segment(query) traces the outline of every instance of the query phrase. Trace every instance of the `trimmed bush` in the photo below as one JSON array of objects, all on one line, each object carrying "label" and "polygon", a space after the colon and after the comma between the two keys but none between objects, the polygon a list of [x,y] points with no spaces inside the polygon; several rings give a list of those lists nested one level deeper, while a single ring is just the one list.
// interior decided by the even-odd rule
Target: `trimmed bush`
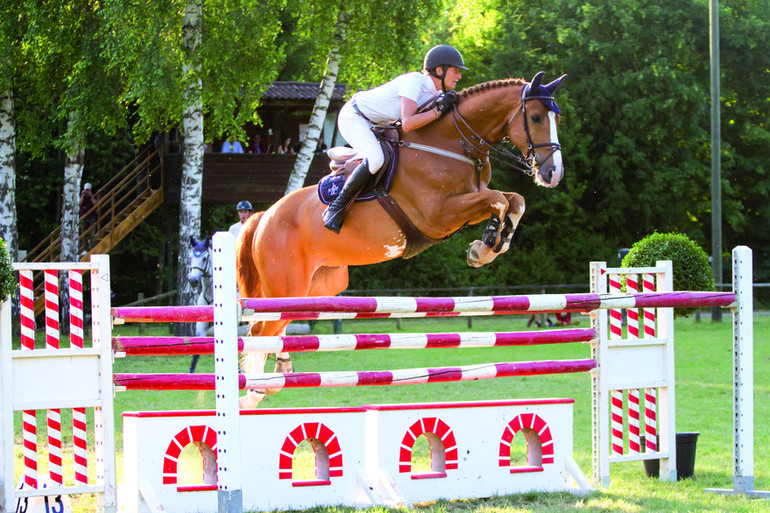
[{"label": "trimmed bush", "polygon": [[4,240],[0,237],[0,302],[4,301],[9,296],[14,293],[16,284],[14,272],[12,267],[9,253]]},{"label": "trimmed bush", "polygon": [[[680,291],[712,291],[716,289],[708,256],[703,249],[685,235],[676,233],[653,233],[634,244],[627,255],[622,260],[621,267],[646,267],[655,266],[657,261],[671,260],[673,267],[673,289]],[[675,317],[688,316],[694,312],[696,308],[675,308]]]}]

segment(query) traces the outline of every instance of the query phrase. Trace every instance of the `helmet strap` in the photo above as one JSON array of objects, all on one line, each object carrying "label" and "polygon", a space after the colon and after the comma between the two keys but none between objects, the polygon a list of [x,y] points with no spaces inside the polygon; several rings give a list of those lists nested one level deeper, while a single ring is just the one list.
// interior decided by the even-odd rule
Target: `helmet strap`
[{"label": "helmet strap", "polygon": [[[445,79],[447,70],[449,67],[449,65],[445,64],[432,69],[429,73],[436,78],[440,78],[441,82],[442,92],[446,91]],[[443,72],[440,76],[437,71],[440,67]]]}]

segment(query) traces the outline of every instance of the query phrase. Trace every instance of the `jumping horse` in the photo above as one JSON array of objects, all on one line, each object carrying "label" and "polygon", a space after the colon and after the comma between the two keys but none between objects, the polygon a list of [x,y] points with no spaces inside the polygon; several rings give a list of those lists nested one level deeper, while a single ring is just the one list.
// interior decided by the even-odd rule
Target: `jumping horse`
[{"label": "jumping horse", "polygon": [[[398,161],[389,190],[381,193],[379,201],[357,202],[351,206],[341,232],[337,234],[323,228],[322,215],[325,205],[320,201],[316,185],[306,187],[283,197],[267,210],[251,216],[246,222],[236,243],[238,286],[243,297],[289,297],[334,296],[348,287],[348,266],[374,264],[401,257],[408,258],[433,244],[440,243],[465,226],[488,221],[482,237],[471,244],[467,251],[467,264],[477,267],[487,264],[509,249],[511,239],[525,210],[524,198],[520,194],[488,188],[492,173],[490,158],[510,163],[511,158],[540,185],[554,188],[562,178],[563,166],[556,128],[561,114],[552,96],[566,75],[546,85],[541,84],[543,73],[539,72],[530,83],[519,79],[500,80],[480,84],[458,93],[458,103],[450,114],[420,129],[408,133],[398,132]],[[290,321],[257,321],[249,327],[252,336],[273,336],[282,333]],[[265,354],[251,354],[241,363],[248,372],[263,372]],[[241,400],[241,408],[254,408],[265,395],[249,391]],[[521,156],[507,150],[499,144],[509,141],[521,151]]]}]

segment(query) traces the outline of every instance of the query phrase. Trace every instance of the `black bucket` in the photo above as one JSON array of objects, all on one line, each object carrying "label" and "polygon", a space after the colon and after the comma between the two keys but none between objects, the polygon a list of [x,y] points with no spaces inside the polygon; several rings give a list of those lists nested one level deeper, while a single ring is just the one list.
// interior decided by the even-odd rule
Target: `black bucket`
[{"label": "black bucket", "polygon": [[[676,460],[678,480],[685,479],[693,476],[695,463],[696,446],[699,432],[676,433],[676,451],[677,453]],[[646,475],[649,477],[659,477],[660,460],[656,459],[643,461]],[[645,444],[642,440],[642,448]]]}]

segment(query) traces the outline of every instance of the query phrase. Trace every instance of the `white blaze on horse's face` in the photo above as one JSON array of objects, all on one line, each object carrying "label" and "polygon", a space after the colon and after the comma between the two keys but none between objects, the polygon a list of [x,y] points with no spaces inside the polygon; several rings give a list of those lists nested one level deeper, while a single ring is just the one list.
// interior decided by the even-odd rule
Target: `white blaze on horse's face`
[{"label": "white blaze on horse's face", "polygon": [[[557,149],[553,154],[551,158],[554,167],[550,183],[546,184],[547,187],[555,187],[561,180],[563,173],[563,166],[561,149]],[[554,112],[549,110],[548,114],[551,140],[550,142],[555,145],[556,148],[560,148],[558,139],[556,115]]]},{"label": "white blaze on horse's face", "polygon": [[201,286],[201,280],[205,277],[209,262],[209,252],[205,249],[193,248],[193,253],[190,267],[191,269],[187,276],[187,279],[193,289],[196,290]]}]

